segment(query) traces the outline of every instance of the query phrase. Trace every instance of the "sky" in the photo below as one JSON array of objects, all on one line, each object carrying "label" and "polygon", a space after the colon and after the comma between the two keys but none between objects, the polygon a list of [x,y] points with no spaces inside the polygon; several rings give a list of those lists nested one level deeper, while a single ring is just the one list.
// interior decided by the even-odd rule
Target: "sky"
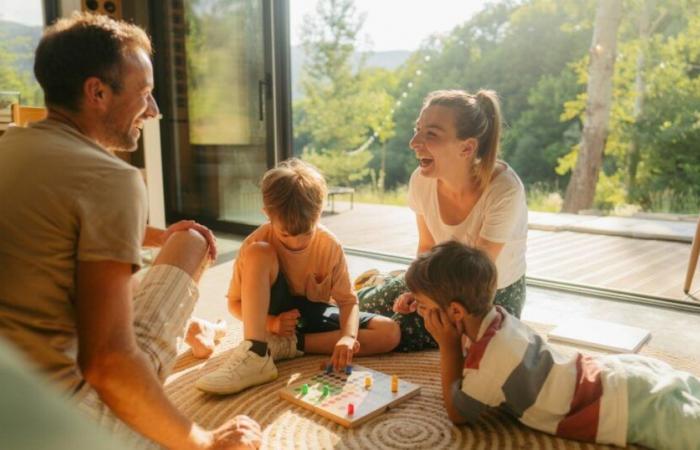
[{"label": "sky", "polygon": [[[416,50],[424,39],[434,33],[446,33],[456,26],[468,20],[486,4],[488,0],[354,0],[357,12],[367,12],[365,22],[360,34],[368,36],[372,43],[370,50],[376,51],[397,50]],[[304,15],[314,12],[318,0],[290,0],[290,29],[292,46],[300,44],[299,34]]]},{"label": "sky", "polygon": [[42,0],[0,0],[0,20],[4,20],[16,22],[26,25],[43,25],[43,19]]}]

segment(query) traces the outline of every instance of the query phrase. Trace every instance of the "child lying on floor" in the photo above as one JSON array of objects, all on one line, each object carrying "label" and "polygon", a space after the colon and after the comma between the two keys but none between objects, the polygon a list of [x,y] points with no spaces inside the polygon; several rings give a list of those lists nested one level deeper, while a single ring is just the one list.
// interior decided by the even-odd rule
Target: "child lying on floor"
[{"label": "child lying on floor", "polygon": [[306,353],[332,354],[331,362],[337,371],[350,364],[354,353],[367,355],[391,351],[398,343],[401,334],[398,325],[388,318],[373,314],[359,312],[358,301],[352,288],[342,246],[335,236],[319,222],[327,190],[325,180],[314,168],[295,158],[267,171],[262,180],[263,209],[269,220],[245,239],[235,263],[233,277],[228,295],[229,311],[243,322],[244,339],[220,368],[196,381],[197,388],[211,393],[228,394],[274,380],[279,375],[273,361],[299,356]]},{"label": "child lying on floor", "polygon": [[623,446],[632,443],[655,448],[678,449],[700,449],[700,379],[688,373],[675,370],[663,362],[637,355],[586,356],[580,353],[566,354],[551,347],[535,332],[493,302],[496,283],[496,269],[485,253],[450,240],[417,257],[406,272],[406,281],[418,304],[418,313],[424,318],[426,328],[439,344],[443,397],[449,418],[455,423],[473,423],[486,408],[497,407],[512,415],[525,425],[560,437]]}]

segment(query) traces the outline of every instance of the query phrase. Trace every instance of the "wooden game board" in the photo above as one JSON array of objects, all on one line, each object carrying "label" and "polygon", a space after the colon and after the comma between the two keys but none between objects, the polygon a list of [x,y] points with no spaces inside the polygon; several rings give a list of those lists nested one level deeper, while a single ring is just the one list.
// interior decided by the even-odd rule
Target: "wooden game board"
[{"label": "wooden game board", "polygon": [[[420,386],[400,379],[398,381],[398,390],[395,394],[391,390],[391,376],[362,366],[354,365],[352,372],[349,376],[342,372],[328,373],[321,371],[317,374],[307,378],[298,380],[280,390],[280,397],[323,416],[347,428],[353,428],[380,414],[395,405],[420,393]],[[368,376],[372,377],[372,386],[368,390],[365,386],[365,378]],[[330,393],[327,397],[323,395],[323,384],[328,384]],[[354,414],[348,415],[348,403],[354,404]],[[308,394],[302,395],[302,389],[303,384],[308,384]]]}]

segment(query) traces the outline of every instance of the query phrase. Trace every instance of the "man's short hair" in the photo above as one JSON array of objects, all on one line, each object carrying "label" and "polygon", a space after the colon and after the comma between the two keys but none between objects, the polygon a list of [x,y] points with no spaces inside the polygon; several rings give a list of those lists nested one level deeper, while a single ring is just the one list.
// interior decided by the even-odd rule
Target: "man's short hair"
[{"label": "man's short hair", "polygon": [[296,158],[292,158],[281,163],[276,167],[266,172],[262,179],[262,187],[263,203],[268,215],[281,223],[286,232],[292,235],[298,235],[310,231],[320,218],[327,192],[327,186],[325,180],[318,170],[311,165]]},{"label": "man's short hair", "polygon": [[75,13],[69,18],[60,19],[45,30],[36,50],[34,66],[34,73],[44,92],[45,104],[63,107],[73,111],[79,110],[84,82],[91,77],[97,77],[107,84],[117,93],[121,90],[122,63],[125,56],[140,49],[151,55],[152,49],[150,40],[146,33],[136,25],[114,20],[104,15],[97,15],[86,13]]},{"label": "man's short hair", "polygon": [[453,301],[462,304],[469,313],[478,317],[482,316],[491,308],[496,289],[497,279],[497,273],[495,265],[483,251],[465,245],[455,240],[451,240],[437,245],[427,252],[418,256],[409,267],[405,276],[406,283],[411,291],[425,295],[437,303],[441,308],[446,309]]}]

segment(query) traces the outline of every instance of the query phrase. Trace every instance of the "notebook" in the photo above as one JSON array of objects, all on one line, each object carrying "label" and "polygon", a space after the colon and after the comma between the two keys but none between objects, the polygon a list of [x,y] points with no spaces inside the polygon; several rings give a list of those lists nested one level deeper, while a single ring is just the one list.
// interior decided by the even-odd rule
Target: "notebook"
[{"label": "notebook", "polygon": [[578,319],[560,325],[548,333],[549,340],[586,346],[622,353],[636,353],[651,337],[650,331],[640,328],[598,320],[588,319]]}]

